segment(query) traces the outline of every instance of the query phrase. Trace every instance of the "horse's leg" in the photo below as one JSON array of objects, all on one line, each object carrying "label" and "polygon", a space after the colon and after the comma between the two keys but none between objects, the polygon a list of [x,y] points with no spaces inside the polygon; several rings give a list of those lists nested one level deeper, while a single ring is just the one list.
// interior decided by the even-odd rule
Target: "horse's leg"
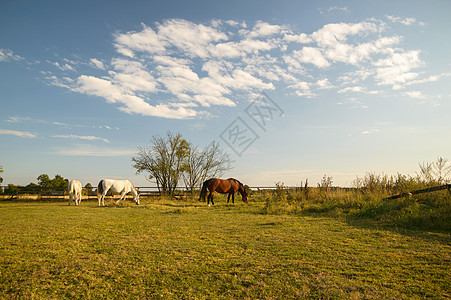
[{"label": "horse's leg", "polygon": [[232,202],[234,205],[234,193],[232,193]]},{"label": "horse's leg", "polygon": [[213,196],[214,190],[210,190],[207,196],[207,205],[210,206],[210,201],[211,201],[213,205]]},{"label": "horse's leg", "polygon": [[209,205],[210,200],[211,202],[211,204],[214,205],[213,196],[214,191],[211,191],[208,196],[207,204]]},{"label": "horse's leg", "polygon": [[109,190],[104,190],[104,192],[102,194],[101,198],[99,200],[99,207],[101,202],[102,206],[105,206],[104,201],[104,199],[108,191]]},{"label": "horse's leg", "polygon": [[[116,201],[116,205],[117,204],[125,197],[127,192],[126,191],[125,189],[124,189],[121,194],[121,198],[120,196],[119,200]],[[125,198],[124,200],[124,205],[125,203]]]},{"label": "horse's leg", "polygon": [[71,198],[71,194],[73,193],[69,192],[69,199],[68,204],[70,207]]}]

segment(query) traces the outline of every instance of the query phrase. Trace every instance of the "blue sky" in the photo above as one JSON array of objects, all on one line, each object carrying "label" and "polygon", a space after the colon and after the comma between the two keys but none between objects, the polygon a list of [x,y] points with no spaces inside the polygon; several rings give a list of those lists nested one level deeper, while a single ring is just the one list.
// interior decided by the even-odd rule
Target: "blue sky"
[{"label": "blue sky", "polygon": [[217,140],[231,156],[234,168],[223,177],[235,177],[252,186],[265,186],[280,182],[294,186],[307,179],[314,186],[324,174],[332,177],[335,185],[350,185],[355,178],[368,172],[416,175],[419,162],[436,160],[438,156],[451,158],[451,117],[451,74],[450,1],[127,1],[13,1],[3,1],[0,10],[0,163],[3,167],[4,183],[27,184],[43,173],[77,179],[95,184],[102,178],[128,178],[138,186],[149,186],[143,175],[136,175],[130,159],[138,147],[148,145],[152,135],[179,132],[193,144],[204,147]]}]

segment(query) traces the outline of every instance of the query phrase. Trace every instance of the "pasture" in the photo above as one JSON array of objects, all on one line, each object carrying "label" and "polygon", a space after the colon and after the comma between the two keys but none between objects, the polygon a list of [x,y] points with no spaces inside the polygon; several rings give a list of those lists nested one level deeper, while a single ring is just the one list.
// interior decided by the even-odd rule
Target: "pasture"
[{"label": "pasture", "polygon": [[449,232],[438,231],[432,232],[379,226],[363,222],[349,222],[343,219],[317,215],[287,214],[265,214],[265,203],[250,199],[249,205],[240,201],[227,205],[224,197],[217,197],[216,207],[207,207],[206,203],[163,200],[142,200],[139,207],[129,200],[123,205],[116,205],[107,199],[105,207],[98,207],[97,201],[82,201],[80,206],[68,206],[66,202],[0,201],[0,224],[2,231],[0,238],[0,298],[57,299],[65,298],[78,299],[148,298],[155,299],[246,299],[337,298],[357,299],[366,298],[416,299],[423,298],[445,299],[451,297],[451,238]]}]

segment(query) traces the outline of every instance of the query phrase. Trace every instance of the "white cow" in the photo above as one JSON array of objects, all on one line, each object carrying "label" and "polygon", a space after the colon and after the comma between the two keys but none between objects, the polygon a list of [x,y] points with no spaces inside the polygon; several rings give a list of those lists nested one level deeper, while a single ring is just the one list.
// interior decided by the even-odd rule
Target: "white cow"
[{"label": "white cow", "polygon": [[139,195],[136,189],[130,181],[126,180],[121,180],[103,179],[98,183],[97,195],[99,203],[99,206],[104,205],[104,200],[105,196],[109,190],[115,193],[120,193],[121,195],[120,199],[115,202],[118,203],[123,198],[125,202],[125,197],[127,193],[131,192],[133,196],[133,199],[138,206],[140,204],[139,199]]},{"label": "white cow", "polygon": [[72,198],[73,198],[75,203],[75,205],[79,205],[81,201],[82,197],[82,186],[80,182],[76,180],[71,180],[68,185],[69,197],[69,206]]}]

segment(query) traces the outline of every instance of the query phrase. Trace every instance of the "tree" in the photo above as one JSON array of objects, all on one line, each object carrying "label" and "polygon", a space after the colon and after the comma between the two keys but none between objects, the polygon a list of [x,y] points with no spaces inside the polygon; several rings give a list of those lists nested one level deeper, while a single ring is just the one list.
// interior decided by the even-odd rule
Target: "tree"
[{"label": "tree", "polygon": [[198,147],[192,147],[186,160],[186,165],[184,169],[183,178],[186,186],[194,195],[194,190],[196,186],[199,186],[208,178],[220,176],[226,171],[231,169],[230,161],[230,156],[221,150],[219,143],[213,142],[203,150],[199,150]]},{"label": "tree", "polygon": [[[0,164],[0,174],[4,172],[2,167]],[[0,175],[0,183],[4,182],[3,181],[3,179]]]},{"label": "tree", "polygon": [[60,175],[55,175],[54,179],[50,179],[49,175],[45,174],[42,174],[37,177],[39,187],[58,187],[62,188],[63,187],[67,187],[69,181]]},{"label": "tree", "polygon": [[67,187],[70,180],[66,179],[60,175],[56,174],[58,175],[55,175],[54,179],[51,180],[51,186],[54,187],[58,187],[62,188],[63,187]]},{"label": "tree", "polygon": [[150,181],[155,180],[156,183],[159,190],[168,195],[172,196],[184,170],[185,165],[185,160],[189,154],[191,146],[190,143],[183,139],[181,133],[175,134],[168,132],[165,138],[158,135],[152,137],[151,144],[150,146],[139,147],[137,153],[131,158],[134,163],[133,167],[137,170],[137,173],[148,172],[149,174],[147,178]]},{"label": "tree", "polygon": [[46,174],[42,174],[37,177],[39,187],[49,187],[51,186],[51,182],[50,177]]},{"label": "tree", "polygon": [[92,187],[91,183],[87,183],[85,186],[85,188],[88,193],[92,192],[93,187]]}]

